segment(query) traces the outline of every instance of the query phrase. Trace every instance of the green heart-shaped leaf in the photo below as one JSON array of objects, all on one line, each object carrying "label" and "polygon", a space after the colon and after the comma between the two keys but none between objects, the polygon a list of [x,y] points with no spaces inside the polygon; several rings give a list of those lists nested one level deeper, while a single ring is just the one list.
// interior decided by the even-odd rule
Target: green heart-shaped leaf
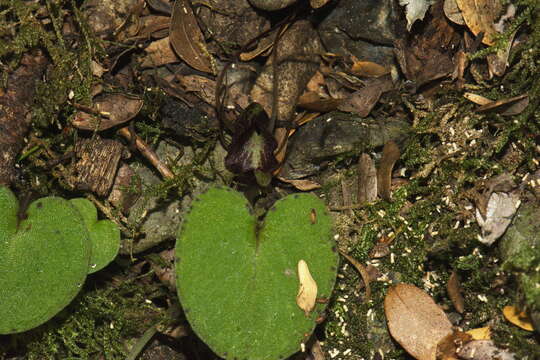
[{"label": "green heart-shaped leaf", "polygon": [[78,211],[66,200],[56,197],[46,197],[33,202],[26,211],[26,219],[17,223],[18,201],[8,188],[0,187],[0,249],[0,334],[22,332],[44,323],[66,306],[76,295],[84,282],[88,269],[90,250],[89,236]]},{"label": "green heart-shaped leaf", "polygon": [[93,273],[100,270],[110,263],[116,256],[119,250],[120,242],[120,230],[111,220],[97,220],[97,209],[88,199],[82,198],[76,198],[69,201],[81,213],[85,225],[89,233],[91,244],[91,256],[88,274]]},{"label": "green heart-shaped leaf", "polygon": [[277,201],[267,214],[264,225],[259,229],[250,206],[241,194],[229,189],[213,188],[196,199],[179,232],[176,248],[177,261],[176,266],[178,294],[187,317],[192,327],[204,341],[220,356],[230,359],[282,359],[300,350],[300,344],[305,342],[315,327],[315,319],[324,310],[325,304],[317,304],[312,312],[307,315],[297,306],[296,299],[299,288],[297,269],[298,261],[305,260],[318,287],[318,298],[329,298],[334,285],[338,260],[333,241],[331,221],[321,200],[310,194],[296,194]]}]

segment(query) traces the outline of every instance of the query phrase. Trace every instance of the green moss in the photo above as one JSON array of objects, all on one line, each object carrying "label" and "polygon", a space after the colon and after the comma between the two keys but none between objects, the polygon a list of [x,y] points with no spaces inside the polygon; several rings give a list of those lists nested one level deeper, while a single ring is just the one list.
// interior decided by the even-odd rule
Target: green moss
[{"label": "green moss", "polygon": [[12,336],[12,344],[16,344],[18,349],[25,348],[25,359],[89,359],[101,356],[105,359],[114,359],[125,358],[126,352],[125,341],[134,337],[138,337],[149,327],[162,318],[163,314],[154,306],[145,301],[150,295],[150,290],[129,282],[125,282],[117,288],[109,286],[105,289],[100,289],[83,292],[76,300],[50,322],[32,331],[22,334]]}]

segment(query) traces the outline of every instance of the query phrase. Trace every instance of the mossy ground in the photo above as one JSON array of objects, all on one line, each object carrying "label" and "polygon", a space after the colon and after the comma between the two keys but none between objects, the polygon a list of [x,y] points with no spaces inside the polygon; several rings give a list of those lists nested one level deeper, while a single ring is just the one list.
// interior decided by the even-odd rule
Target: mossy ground
[{"label": "mossy ground", "polygon": [[[347,228],[358,232],[356,244],[349,249],[351,254],[362,262],[368,261],[368,252],[381,234],[398,233],[391,250],[394,255],[381,258],[377,267],[392,280],[408,282],[427,289],[437,302],[452,312],[452,306],[446,295],[445,284],[452,270],[460,272],[466,304],[465,323],[469,329],[490,324],[496,344],[507,347],[521,358],[538,354],[538,345],[533,335],[506,322],[501,315],[502,306],[518,303],[520,295],[508,284],[503,295],[495,285],[500,277],[497,248],[482,246],[476,239],[479,229],[468,206],[471,202],[471,190],[481,181],[506,171],[514,171],[517,179],[538,169],[538,135],[540,131],[540,46],[540,18],[536,0],[515,1],[522,15],[515,20],[513,27],[529,35],[510,56],[508,72],[500,79],[493,79],[472,90],[491,99],[501,99],[528,93],[530,104],[520,115],[504,117],[495,113],[479,114],[473,111],[474,107],[449,85],[440,92],[433,103],[417,103],[413,97],[404,97],[403,102],[408,104],[415,131],[406,148],[398,165],[406,168],[409,175],[420,171],[423,175],[394,190],[392,203],[382,201],[353,212],[353,216],[337,226],[348,237]],[[41,193],[64,192],[61,171],[46,172],[45,162],[51,158],[48,148],[62,153],[74,143],[76,131],[57,132],[67,126],[75,110],[66,100],[71,90],[74,94],[73,101],[89,105],[91,100],[91,88],[94,82],[89,63],[104,56],[104,43],[87,32],[75,1],[45,1],[50,14],[48,24],[36,20],[37,3],[0,0],[0,57],[6,69],[16,69],[23,53],[39,47],[45,50],[53,65],[48,71],[47,82],[38,84],[33,110],[35,125],[32,132],[42,144],[36,149],[27,149],[22,163],[31,187]],[[52,323],[31,333],[26,339],[9,338],[27,351],[27,359],[86,358],[100,352],[108,359],[124,358],[126,349],[120,344],[127,337],[140,335],[161,313],[146,302],[146,289],[134,283],[100,289],[85,288],[77,299]],[[378,348],[387,349],[386,358],[402,359],[406,356],[401,348],[385,338],[385,319],[382,304],[389,282],[372,283],[372,300],[368,303],[363,302],[363,290],[356,289],[359,279],[354,270],[343,263],[325,327],[325,350],[340,350],[336,358],[372,358]],[[156,194],[164,198],[172,193],[181,194],[189,190],[189,179],[197,171],[215,178],[211,168],[183,167],[178,176],[156,187],[143,189],[148,196]],[[164,134],[154,123],[161,96],[157,92],[147,94],[146,120],[137,129],[152,144]],[[71,13],[82,37],[77,47],[68,47],[60,32],[60,14]],[[473,61],[482,62],[490,50],[472,55]],[[503,47],[510,34],[504,34],[497,45]],[[209,150],[203,147],[200,161],[204,162]],[[454,156],[444,157],[454,145],[457,152]],[[0,81],[5,84],[7,70]],[[326,184],[325,191],[333,184]]]}]

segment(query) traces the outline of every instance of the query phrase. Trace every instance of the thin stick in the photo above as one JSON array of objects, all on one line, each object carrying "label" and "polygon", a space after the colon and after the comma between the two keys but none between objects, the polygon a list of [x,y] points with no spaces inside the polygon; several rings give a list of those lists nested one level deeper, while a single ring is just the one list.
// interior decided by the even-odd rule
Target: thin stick
[{"label": "thin stick", "polygon": [[[150,162],[158,171],[164,178],[169,179],[174,177],[174,173],[162,162],[154,151],[146,144],[142,138],[135,134],[133,134],[135,138],[134,144],[144,157],[146,157]],[[132,141],[132,134],[129,130],[128,127],[124,127],[120,129],[119,128],[118,133],[129,141]]]},{"label": "thin stick", "polygon": [[371,289],[369,284],[370,282],[369,275],[365,267],[361,264],[355,259],[343,252],[343,251],[339,250],[340,254],[346,258],[356,269],[360,274],[364,282],[366,291],[365,296],[365,302],[369,301],[371,297]]}]

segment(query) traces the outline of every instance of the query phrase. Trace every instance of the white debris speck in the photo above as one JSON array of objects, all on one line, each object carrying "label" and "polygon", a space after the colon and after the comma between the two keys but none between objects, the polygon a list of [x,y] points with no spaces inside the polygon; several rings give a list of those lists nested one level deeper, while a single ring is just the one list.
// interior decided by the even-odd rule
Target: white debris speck
[{"label": "white debris speck", "polygon": [[330,350],[329,353],[329,354],[331,358],[335,358],[340,352],[339,350],[334,348],[335,349]]},{"label": "white debris speck", "polygon": [[487,297],[485,295],[481,294],[480,294],[476,297],[481,301],[487,303],[488,301]]}]

